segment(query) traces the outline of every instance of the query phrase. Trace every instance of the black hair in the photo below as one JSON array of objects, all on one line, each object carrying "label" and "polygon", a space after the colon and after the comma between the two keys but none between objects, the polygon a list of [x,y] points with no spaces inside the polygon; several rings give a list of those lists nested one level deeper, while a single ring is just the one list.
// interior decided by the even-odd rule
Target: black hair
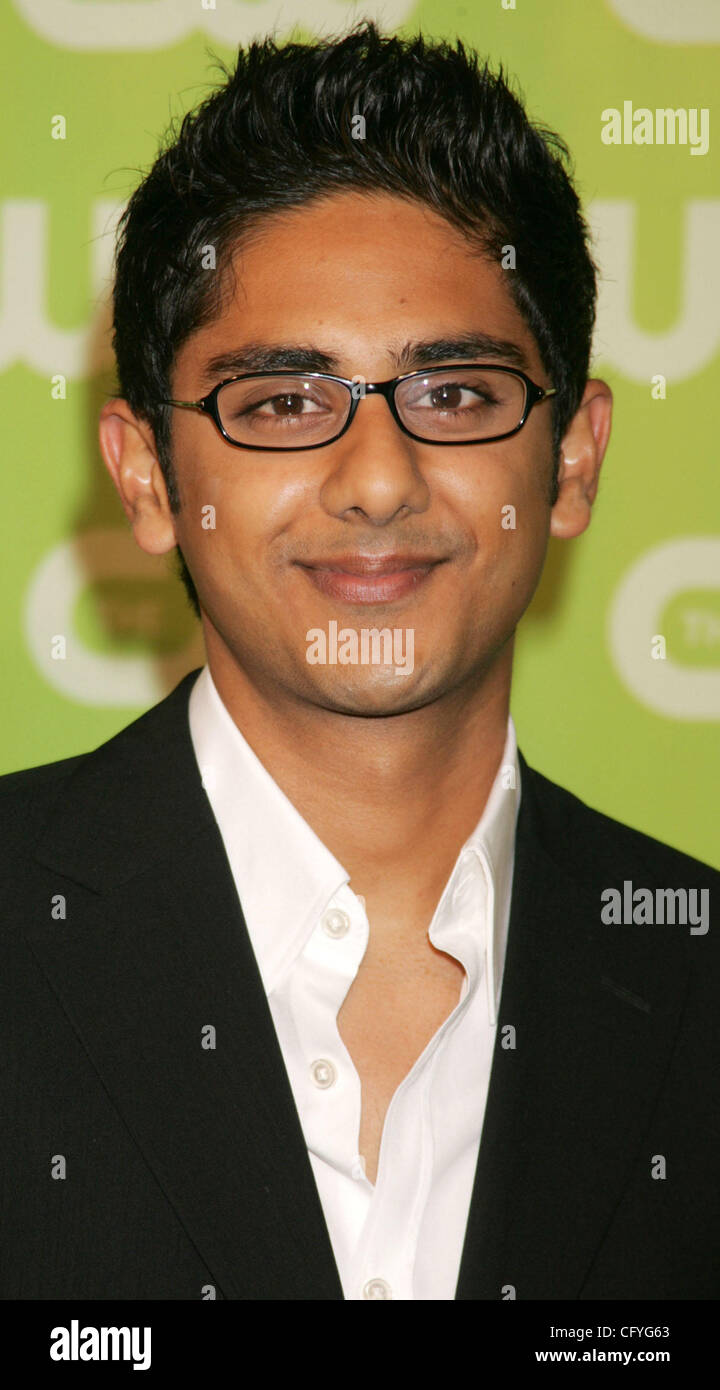
[{"label": "black hair", "polygon": [[[171,126],[161,153],[131,197],[120,219],[115,259],[113,339],[120,395],[151,426],[171,508],[176,514],[182,507],[171,457],[172,408],[157,403],[171,394],[171,375],[176,354],[191,334],[221,313],[233,252],[268,215],[344,189],[384,191],[426,204],[467,237],[485,256],[499,261],[508,245],[515,249],[516,269],[508,271],[508,290],[536,341],[540,357],[558,393],[551,399],[554,467],[550,501],[556,500],[560,442],[579,404],[587,380],[595,315],[597,269],[589,250],[590,236],[573,183],[569,149],[557,133],[530,120],[500,65],[497,75],[457,38],[455,44],[381,34],[374,22],[362,21],[342,37],[278,44],[269,36],[240,49],[232,73],[219,60],[226,82],[183,118],[178,133]],[[200,612],[196,589],[178,547],[179,572],[195,612]],[[214,246],[216,274],[200,268],[206,246]],[[353,138],[357,116],[365,118],[364,138]]]}]

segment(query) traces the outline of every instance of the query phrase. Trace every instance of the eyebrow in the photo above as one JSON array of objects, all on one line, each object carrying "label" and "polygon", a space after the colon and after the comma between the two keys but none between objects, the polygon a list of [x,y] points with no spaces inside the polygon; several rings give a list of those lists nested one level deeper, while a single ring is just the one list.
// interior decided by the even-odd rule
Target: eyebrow
[{"label": "eyebrow", "polygon": [[[202,364],[199,378],[201,387],[209,386],[219,378],[247,372],[282,371],[314,371],[340,375],[340,358],[313,345],[250,342],[238,348],[213,355]],[[525,353],[519,344],[480,332],[473,332],[454,337],[407,341],[402,346],[390,344],[389,357],[399,374],[457,359],[467,361],[500,360],[527,371],[529,364]]]}]

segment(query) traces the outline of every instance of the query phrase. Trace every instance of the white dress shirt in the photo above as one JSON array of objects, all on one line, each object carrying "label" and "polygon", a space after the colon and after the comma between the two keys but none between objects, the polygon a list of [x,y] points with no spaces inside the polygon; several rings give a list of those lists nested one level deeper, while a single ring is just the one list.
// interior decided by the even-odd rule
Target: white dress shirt
[{"label": "white dress shirt", "polygon": [[191,692],[189,710],[191,736],[203,783],[224,843],[295,1100],[344,1293],[345,1299],[453,1300],[455,1295],[486,1103],[506,947],[520,788],[516,735],[511,717],[501,763],[480,821],[461,850],[427,932],[432,944],[461,963],[465,971],[459,1001],[394,1093],[385,1117],[375,1186],[367,1179],[358,1149],[361,1111],[361,1081],[336,1025],[338,1012],[363,960],[370,930],[363,899],[349,887],[349,876],[275,782],[238,730],[205,666]]}]

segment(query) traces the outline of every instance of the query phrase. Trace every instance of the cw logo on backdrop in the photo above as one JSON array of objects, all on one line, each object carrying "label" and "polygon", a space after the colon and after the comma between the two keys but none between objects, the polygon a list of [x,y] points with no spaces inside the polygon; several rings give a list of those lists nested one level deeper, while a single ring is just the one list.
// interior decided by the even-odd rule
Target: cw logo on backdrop
[{"label": "cw logo on backdrop", "polygon": [[[649,549],[632,564],[617,587],[608,615],[608,643],[615,667],[627,688],[641,704],[661,715],[683,721],[714,721],[720,719],[720,572],[720,537],[679,537]],[[678,633],[678,642],[689,659],[680,662],[674,655],[672,641],[665,659],[653,660],[653,642],[665,629],[673,600],[678,603],[685,630]]]}]

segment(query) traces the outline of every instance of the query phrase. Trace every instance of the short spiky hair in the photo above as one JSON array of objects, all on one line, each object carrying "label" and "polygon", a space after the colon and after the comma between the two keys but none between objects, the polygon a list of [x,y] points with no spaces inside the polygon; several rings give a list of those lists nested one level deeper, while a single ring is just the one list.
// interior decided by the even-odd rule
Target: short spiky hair
[{"label": "short spiky hair", "polygon": [[[271,36],[239,49],[236,68],[222,85],[165,137],[165,147],[131,198],[120,220],[115,262],[113,339],[120,395],[151,425],[173,512],[181,507],[171,456],[171,408],[156,403],[171,394],[172,366],[182,343],[221,312],[230,262],[239,242],[271,214],[344,189],[382,191],[421,201],[466,235],[479,251],[498,262],[506,245],[516,248],[516,269],[508,273],[508,290],[537,342],[540,357],[559,393],[551,400],[556,478],[560,442],[578,406],[588,376],[596,297],[596,267],[589,251],[590,236],[569,171],[569,150],[557,133],[530,121],[499,65],[497,76],[457,39],[454,44],[382,35],[373,22],[361,22],[342,37],[278,45]],[[195,612],[199,614],[197,593],[180,552],[180,573]],[[215,247],[216,274],[201,269],[202,247]],[[365,139],[352,138],[353,115],[365,118]]]}]

